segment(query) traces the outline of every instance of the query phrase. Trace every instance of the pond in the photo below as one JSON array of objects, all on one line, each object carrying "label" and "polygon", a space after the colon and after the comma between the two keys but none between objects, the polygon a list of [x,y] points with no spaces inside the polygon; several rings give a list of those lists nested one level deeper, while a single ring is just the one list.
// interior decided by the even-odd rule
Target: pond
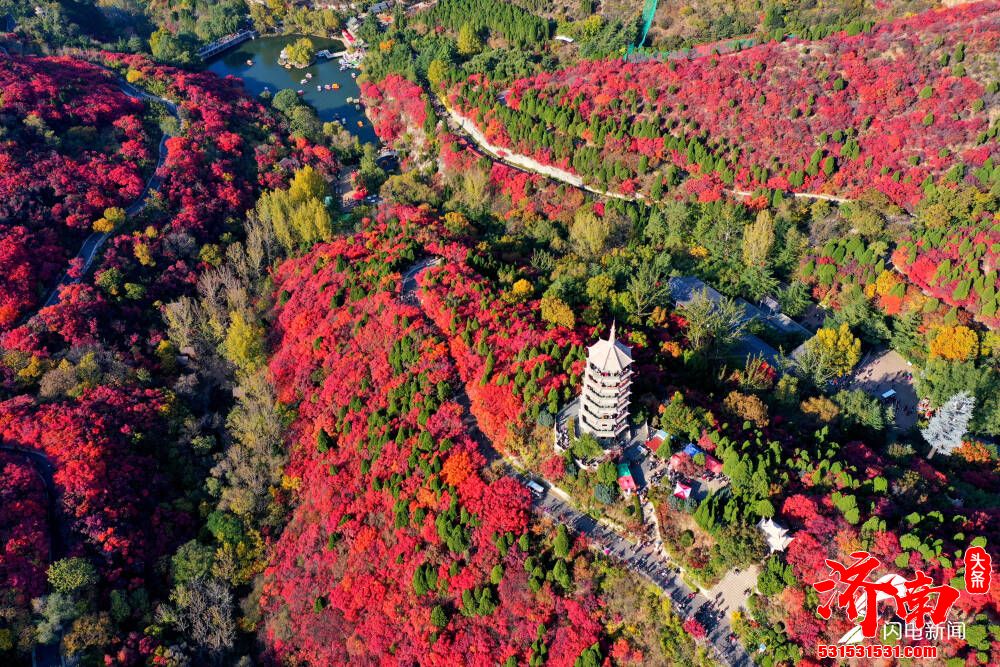
[{"label": "pond", "polygon": [[[248,41],[211,59],[205,68],[221,76],[231,75],[241,78],[250,94],[258,95],[265,90],[275,93],[284,88],[304,91],[302,98],[314,107],[321,121],[343,120],[346,128],[363,142],[378,142],[370,122],[354,103],[347,103],[347,97],[355,99],[361,96],[359,88],[351,74],[359,71],[351,69],[341,70],[337,59],[328,60],[320,58],[310,67],[303,69],[286,69],[278,65],[278,58],[282,49],[302,36],[296,35],[261,37]],[[344,49],[343,44],[337,40],[309,36],[317,51],[325,49],[335,53]],[[338,90],[317,90],[317,85],[323,86],[327,84],[339,84]],[[313,77],[302,84],[307,74]]]}]

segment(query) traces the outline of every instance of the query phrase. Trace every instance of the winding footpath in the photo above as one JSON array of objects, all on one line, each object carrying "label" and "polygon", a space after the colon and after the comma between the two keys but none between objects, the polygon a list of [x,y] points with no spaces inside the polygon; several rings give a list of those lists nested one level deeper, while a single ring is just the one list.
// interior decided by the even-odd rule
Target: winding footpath
[{"label": "winding footpath", "polygon": [[[755,663],[738,642],[731,638],[733,632],[728,620],[706,597],[688,587],[680,577],[679,573],[661,551],[652,546],[639,545],[608,526],[576,509],[570,500],[553,487],[538,495],[532,494],[532,504],[535,509],[575,531],[586,535],[593,549],[618,560],[621,564],[657,587],[670,598],[674,609],[679,615],[698,619],[708,632],[705,641],[714,659],[729,667],[753,667]],[[460,381],[454,399],[463,408],[463,421],[486,460],[503,474],[513,478],[525,486],[531,478],[527,474],[518,471],[500,455],[480,429],[477,421],[470,409],[471,403],[464,385]],[[440,263],[440,258],[434,257],[418,261],[401,274],[400,300],[423,309],[419,296],[417,277],[428,268]],[[428,316],[431,327],[442,337],[447,337]]]},{"label": "winding footpath", "polygon": [[[146,206],[151,193],[159,190],[162,184],[162,177],[159,173],[168,155],[167,142],[172,136],[164,132],[159,144],[157,162],[153,172],[139,197],[125,209],[126,217],[133,217],[139,214]],[[80,275],[86,274],[91,268],[99,250],[114,232],[92,232],[84,241],[74,259],[82,259],[83,263]],[[118,84],[123,93],[136,100],[161,103],[175,119],[180,120],[176,105],[171,101],[154,95],[133,86],[119,77]],[[59,291],[62,286],[79,282],[80,277],[72,277],[65,271],[49,293],[42,307],[52,306],[59,301]]]},{"label": "winding footpath", "polygon": [[[55,466],[50,458],[41,451],[0,443],[0,451],[24,457],[31,463],[42,480],[46,490],[49,540],[49,564],[63,557],[68,543],[68,527],[62,519],[58,504],[59,496],[54,480]],[[162,177],[159,173],[168,155],[167,142],[172,136],[164,132],[159,144],[157,162],[153,172],[139,197],[125,209],[126,217],[132,217],[138,214],[146,207],[151,193],[159,190],[162,185]],[[32,667],[60,667],[67,664],[67,660],[61,653],[61,636],[57,641],[47,644],[35,644],[32,653]],[[78,275],[82,276],[88,272],[93,264],[99,250],[110,237],[113,232],[93,232],[84,241],[74,259],[83,259],[82,269]],[[141,101],[162,103],[175,119],[180,120],[178,110],[174,102],[153,95],[137,88],[118,77],[119,88],[128,96]],[[60,287],[80,282],[80,277],[72,277],[65,270],[44,301],[42,308],[58,304]]]},{"label": "winding footpath", "polygon": [[[48,560],[49,564],[65,556],[68,528],[61,519],[58,501],[58,494],[54,480],[55,466],[47,455],[39,451],[14,445],[0,444],[0,451],[22,457],[28,460],[42,481],[46,491],[49,546]],[[32,667],[60,667],[66,664],[61,651],[61,635],[59,640],[46,644],[35,643],[32,649]]]},{"label": "winding footpath", "polygon": [[[628,195],[618,192],[598,189],[586,184],[581,177],[573,172],[542,163],[526,155],[514,153],[507,149],[492,144],[473,121],[448,107],[439,98],[431,96],[432,106],[439,117],[443,119],[450,131],[474,143],[485,157],[523,172],[541,175],[547,178],[564,183],[599,196],[630,201],[646,201],[646,197],[639,193]],[[797,193],[789,193],[794,198],[831,201],[840,204],[850,202],[850,198],[818,193]],[[748,198],[754,196],[754,192],[734,189],[723,189],[727,194],[739,198]]]}]

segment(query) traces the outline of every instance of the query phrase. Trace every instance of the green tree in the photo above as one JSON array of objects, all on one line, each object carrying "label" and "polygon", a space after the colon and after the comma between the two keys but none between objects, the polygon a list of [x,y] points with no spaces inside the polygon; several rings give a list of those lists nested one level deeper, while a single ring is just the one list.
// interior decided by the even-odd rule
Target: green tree
[{"label": "green tree", "polygon": [[301,102],[296,92],[291,89],[282,89],[275,94],[271,101],[271,105],[279,111],[285,114],[289,114],[293,108],[301,104]]},{"label": "green tree", "polygon": [[560,558],[565,558],[569,555],[570,542],[567,530],[564,524],[559,524],[556,535],[554,539],[553,548],[556,556]]},{"label": "green tree", "polygon": [[196,540],[190,540],[180,547],[171,559],[171,575],[175,584],[183,584],[209,575],[214,559],[215,548],[201,544]]},{"label": "green tree", "polygon": [[444,609],[441,605],[435,605],[431,612],[430,620],[433,625],[438,628],[443,628],[448,624],[448,619]]},{"label": "green tree", "polygon": [[593,435],[589,433],[584,433],[574,441],[571,448],[574,455],[580,460],[585,461],[596,457],[601,454],[602,450],[599,444]]},{"label": "green tree", "polygon": [[289,113],[289,126],[292,134],[297,136],[304,137],[315,143],[321,143],[323,136],[323,125],[313,108],[305,104],[301,104],[293,107]]},{"label": "green tree", "polygon": [[683,314],[688,323],[687,336],[692,348],[697,351],[705,350],[710,342],[719,350],[723,351],[742,339],[746,331],[747,321],[742,306],[733,299],[723,296],[716,301],[711,298],[706,287],[698,293],[683,307]]},{"label": "green tree", "polygon": [[157,61],[178,65],[184,65],[191,64],[194,59],[194,45],[189,37],[179,37],[165,28],[160,28],[151,34],[149,41],[151,54]]},{"label": "green tree", "polygon": [[553,579],[560,585],[562,589],[567,591],[571,590],[572,582],[565,560],[557,560],[552,571]]},{"label": "green tree", "polygon": [[387,176],[385,171],[376,163],[377,153],[374,144],[366,143],[363,148],[363,152],[359,166],[359,174],[366,187],[370,191],[375,191],[385,180]]},{"label": "green tree", "polygon": [[597,481],[602,484],[613,486],[617,484],[618,477],[616,465],[613,462],[605,461],[598,465],[597,476]]},{"label": "green tree", "polygon": [[667,277],[661,269],[649,262],[643,262],[635,273],[630,279],[627,286],[627,294],[629,298],[629,309],[635,323],[642,325],[653,309],[666,303],[670,294],[670,288]]}]

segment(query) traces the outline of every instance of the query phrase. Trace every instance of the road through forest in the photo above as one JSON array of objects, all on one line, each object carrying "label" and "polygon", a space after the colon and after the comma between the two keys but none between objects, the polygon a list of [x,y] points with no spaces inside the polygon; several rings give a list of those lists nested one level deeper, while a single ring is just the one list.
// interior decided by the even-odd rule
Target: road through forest
[{"label": "road through forest", "polygon": [[[557,493],[548,489],[539,496],[532,494],[533,507],[557,522],[563,523],[570,529],[586,535],[593,546],[656,586],[669,596],[676,612],[683,617],[693,617],[699,620],[708,632],[707,641],[717,661],[731,667],[751,667],[755,664],[738,641],[731,640],[732,630],[724,614],[713,608],[714,604],[704,596],[688,587],[668,559],[652,547],[644,548],[576,509],[571,503],[561,499]],[[514,478],[524,485],[529,479],[528,475],[519,472],[506,462],[478,427],[477,420],[470,410],[471,402],[461,381],[456,389],[455,400],[463,409],[463,420],[487,461],[497,466],[503,474]],[[441,262],[440,258],[425,258],[408,267],[401,275],[401,301],[421,308],[417,280],[422,271]],[[443,338],[447,335],[438,329],[433,320],[428,316],[429,325]]]},{"label": "road through forest", "polygon": [[[0,451],[24,457],[31,463],[42,480],[46,489],[49,541],[49,563],[63,557],[68,539],[68,528],[61,519],[57,491],[54,480],[55,466],[49,457],[42,452],[12,445],[0,444]],[[165,132],[159,142],[157,163],[140,196],[125,209],[126,217],[133,217],[141,212],[147,204],[150,194],[162,187],[162,178],[159,173],[167,157],[167,141],[171,136]],[[92,232],[84,241],[74,259],[83,259],[80,276],[89,271],[100,249],[113,232]],[[61,640],[47,644],[36,644],[33,650],[32,661],[33,667],[54,667],[65,665],[66,661],[60,650],[61,642]],[[135,87],[119,78],[118,86],[127,96],[143,101],[161,102],[175,119],[180,120],[176,104],[170,101],[150,94]],[[80,277],[72,277],[65,271],[52,289],[43,303],[42,308],[56,304],[59,299],[59,291],[62,286],[78,282]]]},{"label": "road through forest", "polygon": [[[157,162],[152,174],[139,197],[125,209],[126,217],[134,217],[144,209],[152,192],[158,191],[162,184],[162,177],[158,174],[167,157],[167,140],[171,138],[165,131],[159,143]],[[74,259],[83,259],[81,275],[89,271],[98,252],[113,232],[98,232],[94,231],[86,238]],[[143,101],[161,102],[175,119],[179,119],[177,108],[173,102],[150,94],[135,87],[123,80],[119,80],[119,87],[127,96]],[[72,277],[65,271],[52,289],[43,303],[43,308],[53,305],[59,301],[59,290],[62,286],[79,282],[79,278]]]},{"label": "road through forest", "polygon": [[[566,170],[542,163],[530,157],[493,145],[471,119],[465,117],[448,107],[438,98],[430,96],[432,106],[439,117],[443,120],[450,131],[465,138],[475,144],[485,156],[492,160],[524,172],[532,173],[573,186],[599,196],[630,201],[646,201],[642,194],[627,195],[617,192],[598,189],[585,184],[581,176]],[[822,200],[843,204],[852,200],[846,198],[832,195],[816,193],[791,193],[790,196],[803,199]],[[725,188],[724,192],[738,198],[746,198],[754,196],[754,192]]]}]

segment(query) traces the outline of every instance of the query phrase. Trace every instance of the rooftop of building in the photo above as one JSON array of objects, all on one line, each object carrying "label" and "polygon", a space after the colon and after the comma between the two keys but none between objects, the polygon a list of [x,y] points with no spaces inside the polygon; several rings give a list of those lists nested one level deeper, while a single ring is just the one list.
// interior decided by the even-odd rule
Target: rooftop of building
[{"label": "rooftop of building", "polygon": [[632,363],[630,348],[616,338],[616,326],[612,323],[609,339],[600,339],[588,348],[588,361],[602,371],[616,373],[623,370]]}]

